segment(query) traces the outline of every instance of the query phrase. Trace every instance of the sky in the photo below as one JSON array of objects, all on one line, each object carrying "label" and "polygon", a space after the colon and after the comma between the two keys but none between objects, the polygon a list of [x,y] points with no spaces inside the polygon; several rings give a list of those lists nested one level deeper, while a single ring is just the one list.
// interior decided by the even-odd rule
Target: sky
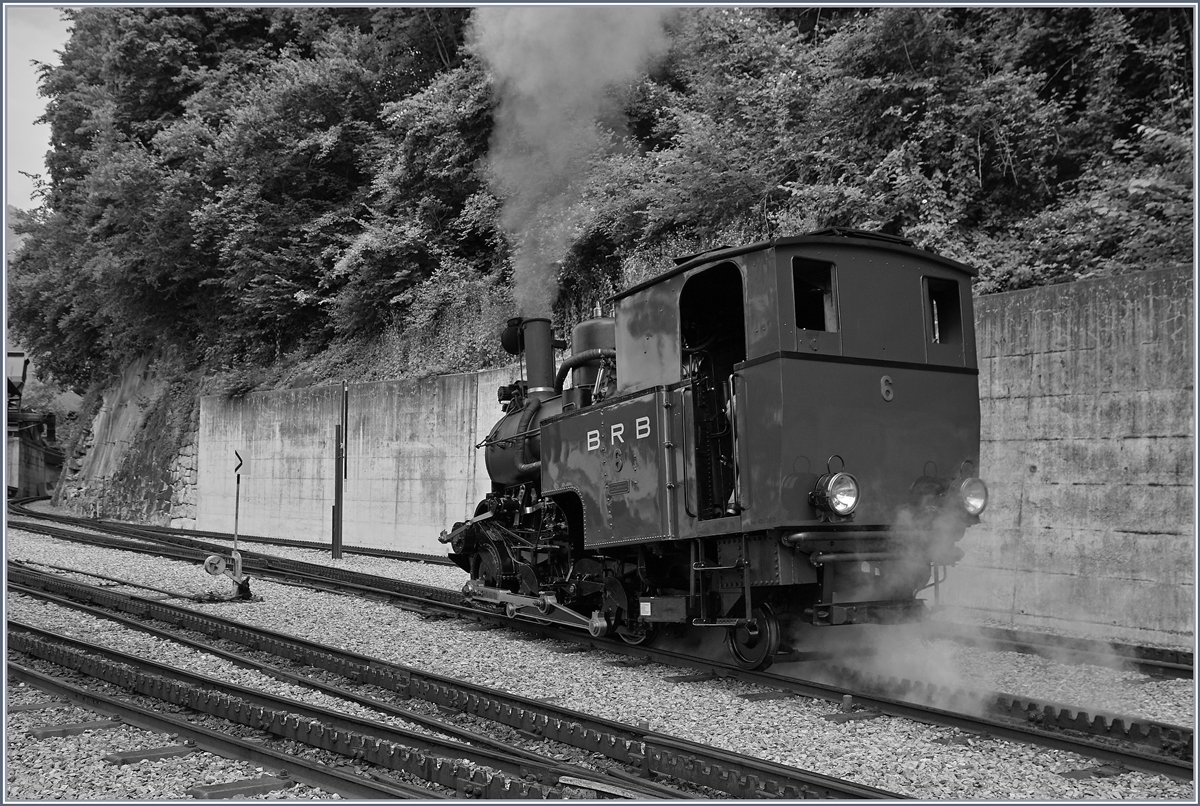
[{"label": "sky", "polygon": [[7,204],[24,210],[36,206],[31,199],[33,183],[18,172],[45,174],[44,157],[49,148],[49,126],[35,125],[34,121],[44,112],[45,100],[37,94],[37,72],[31,61],[57,64],[60,60],[56,51],[62,50],[68,38],[67,24],[60,19],[59,7],[44,5],[15,6],[5,3],[4,8],[4,135],[5,199]]}]

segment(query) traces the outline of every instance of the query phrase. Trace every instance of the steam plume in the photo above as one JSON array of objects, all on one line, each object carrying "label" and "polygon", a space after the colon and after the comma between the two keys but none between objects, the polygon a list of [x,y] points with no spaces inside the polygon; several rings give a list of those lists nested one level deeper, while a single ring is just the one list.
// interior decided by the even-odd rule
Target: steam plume
[{"label": "steam plume", "polygon": [[503,202],[501,224],[515,248],[515,298],[523,316],[548,316],[558,291],[556,263],[563,258],[579,214],[573,204],[578,201],[587,165],[600,143],[597,123],[606,111],[609,88],[637,77],[651,57],[664,49],[667,41],[661,24],[670,10],[650,7],[487,7],[475,9],[470,32],[471,49],[490,65],[499,97],[489,157],[494,192]]}]

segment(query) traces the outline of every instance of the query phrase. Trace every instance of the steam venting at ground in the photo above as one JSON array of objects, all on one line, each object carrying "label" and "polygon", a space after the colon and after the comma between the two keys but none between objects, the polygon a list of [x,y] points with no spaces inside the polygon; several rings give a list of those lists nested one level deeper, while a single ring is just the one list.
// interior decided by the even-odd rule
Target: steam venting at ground
[{"label": "steam venting at ground", "polygon": [[494,78],[498,102],[488,162],[493,193],[503,202],[501,225],[514,247],[514,295],[522,316],[548,316],[558,292],[558,264],[564,257],[578,223],[577,205],[589,163],[602,145],[600,122],[613,112],[613,90],[634,80],[667,44],[662,24],[669,9],[628,7],[482,7],[475,10],[469,35],[472,50],[487,62]]}]

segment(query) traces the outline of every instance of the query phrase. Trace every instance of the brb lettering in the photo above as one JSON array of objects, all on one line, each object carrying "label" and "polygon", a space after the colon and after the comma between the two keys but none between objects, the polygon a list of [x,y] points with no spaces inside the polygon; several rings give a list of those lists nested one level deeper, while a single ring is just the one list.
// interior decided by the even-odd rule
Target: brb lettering
[{"label": "brb lettering", "polygon": [[[648,437],[650,433],[650,417],[640,417],[634,421],[634,438],[638,440]],[[611,426],[610,433],[610,444],[625,443],[625,425],[621,423],[616,423]],[[601,430],[592,430],[587,432],[587,450],[591,451],[599,449],[601,445]]]}]

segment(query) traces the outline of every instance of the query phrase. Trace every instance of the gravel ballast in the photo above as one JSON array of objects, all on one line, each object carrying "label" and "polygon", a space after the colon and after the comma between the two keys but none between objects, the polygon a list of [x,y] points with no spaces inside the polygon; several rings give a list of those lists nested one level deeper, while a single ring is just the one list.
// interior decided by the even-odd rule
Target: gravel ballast
[{"label": "gravel ballast", "polygon": [[[454,621],[428,620],[385,604],[254,580],[251,587],[261,602],[188,604],[205,611],[535,698],[555,697],[560,705],[633,724],[645,720],[655,730],[925,799],[1194,799],[1193,784],[1134,772],[1109,778],[1068,779],[1060,773],[1100,767],[1099,763],[1070,753],[963,735],[957,731],[887,717],[838,723],[820,718],[838,710],[835,704],[798,698],[749,702],[737,696],[758,689],[736,681],[722,679],[679,684],[662,679],[679,671],[657,664],[636,667],[604,666],[608,653],[553,654],[546,651],[553,643],[501,630],[480,633]],[[1068,702],[1086,699],[1087,706],[1191,725],[1195,717],[1191,681],[1146,682],[1142,675],[1087,666],[1067,667],[1014,653],[987,653],[955,646],[971,682],[1021,694]],[[231,582],[207,576],[199,566],[68,543],[10,528],[7,543],[7,558],[69,566],[191,594],[229,594]],[[349,555],[335,563],[323,552],[254,545],[255,550],[448,588],[460,588],[467,576],[457,568]],[[37,618],[62,618],[20,596],[9,595],[10,615],[38,623]],[[66,621],[99,643],[103,633],[126,634],[74,615]],[[23,741],[11,720],[29,714],[14,714],[9,717],[10,763],[24,758],[12,748]],[[261,675],[228,670],[262,680],[244,685],[282,685]],[[141,798],[174,797],[165,792],[120,795]]]},{"label": "gravel ballast", "polygon": [[[271,771],[247,762],[227,759],[203,751],[155,761],[116,765],[103,761],[106,755],[125,751],[157,748],[178,744],[169,737],[127,725],[70,736],[33,739],[26,732],[44,726],[96,721],[97,713],[71,705],[57,708],[8,713],[6,720],[6,800],[110,800],[187,799],[189,788],[258,778]],[[329,798],[329,793],[299,783],[291,787],[260,795],[256,799],[290,799]],[[8,687],[8,706],[46,702],[51,699],[46,693],[21,683]]]}]

